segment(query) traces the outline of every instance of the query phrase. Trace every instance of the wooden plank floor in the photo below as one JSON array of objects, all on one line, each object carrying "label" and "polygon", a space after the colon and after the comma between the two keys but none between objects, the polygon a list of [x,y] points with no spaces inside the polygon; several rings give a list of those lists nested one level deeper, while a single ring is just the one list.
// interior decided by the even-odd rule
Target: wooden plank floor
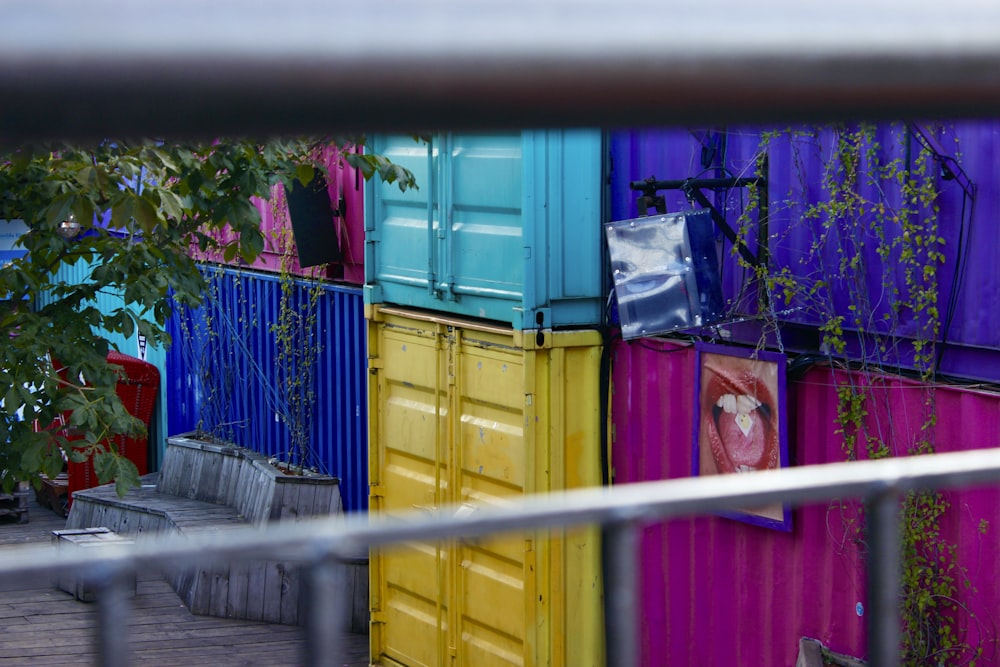
[{"label": "wooden plank floor", "polygon": [[[261,665],[297,665],[303,662],[304,631],[300,627],[190,615],[170,586],[159,576],[151,573],[139,576],[129,624],[131,664],[137,667],[203,664],[225,667]],[[95,630],[97,621],[95,604],[77,601],[74,597],[55,588],[46,580],[0,579],[0,667],[31,665],[96,665]],[[63,529],[66,521],[47,508],[40,507],[32,497],[28,524],[20,525],[13,518],[0,517],[0,560],[4,551],[25,543],[50,541],[52,530]],[[334,667],[360,667],[368,665],[368,635],[346,634],[342,636],[342,650],[327,662]]]}]

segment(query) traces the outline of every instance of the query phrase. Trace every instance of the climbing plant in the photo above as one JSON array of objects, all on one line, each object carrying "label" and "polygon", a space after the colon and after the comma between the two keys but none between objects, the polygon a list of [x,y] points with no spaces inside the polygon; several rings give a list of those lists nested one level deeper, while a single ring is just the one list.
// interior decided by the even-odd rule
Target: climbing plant
[{"label": "climbing plant", "polygon": [[[314,279],[310,285],[305,285],[305,299],[292,271],[295,249],[290,223],[281,227],[282,249],[279,275],[281,294],[277,318],[269,328],[276,341],[275,377],[282,399],[281,420],[288,430],[289,440],[288,463],[305,466],[311,463],[310,447],[315,399],[315,371],[317,358],[322,351],[319,334],[316,330],[319,304],[323,291],[322,283]],[[318,269],[314,268],[310,271],[315,279]]]},{"label": "climbing plant", "polygon": [[[808,324],[818,332],[818,350],[832,368],[846,369],[833,375],[838,399],[836,425],[846,460],[934,453],[936,416],[935,385],[942,326],[940,269],[945,265],[945,241],[939,229],[940,155],[914,138],[910,124],[884,126],[861,123],[823,128],[791,128],[761,134],[760,151],[752,165],[765,178],[765,156],[772,150],[784,150],[799,173],[789,192],[775,193],[767,213],[785,220],[767,241],[776,249],[807,246],[802,254],[751,266],[738,251],[740,244],[752,247],[760,213],[759,191],[752,185],[740,211],[738,240],[732,247],[732,260],[748,277],[730,302],[734,310],[756,310],[763,322],[759,347],[781,337],[776,311],[794,312],[788,319]],[[959,591],[972,588],[966,569],[958,560],[957,547],[942,531],[942,521],[951,509],[948,497],[939,491],[909,492],[902,501],[902,653],[906,666],[974,664],[983,655],[983,643],[964,629],[977,624],[973,614],[960,600]],[[921,413],[915,428],[893,420],[888,406],[889,384],[884,378],[900,372],[910,375],[921,393]],[[833,503],[829,511],[842,522],[844,542],[864,547],[863,509],[851,503]],[[802,245],[803,232],[812,242]],[[822,170],[818,179],[808,170]]]}]

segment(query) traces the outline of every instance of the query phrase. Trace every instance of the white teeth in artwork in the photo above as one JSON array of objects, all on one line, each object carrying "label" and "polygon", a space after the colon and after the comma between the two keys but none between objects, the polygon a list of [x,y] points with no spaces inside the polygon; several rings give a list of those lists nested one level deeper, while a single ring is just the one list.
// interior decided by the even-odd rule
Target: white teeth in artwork
[{"label": "white teeth in artwork", "polygon": [[755,468],[747,465],[736,465],[736,472],[741,473],[746,472],[750,472],[755,471]]},{"label": "white teeth in artwork", "polygon": [[747,395],[724,394],[716,401],[716,406],[721,408],[728,413],[750,413],[761,405],[761,402],[753,396]]}]

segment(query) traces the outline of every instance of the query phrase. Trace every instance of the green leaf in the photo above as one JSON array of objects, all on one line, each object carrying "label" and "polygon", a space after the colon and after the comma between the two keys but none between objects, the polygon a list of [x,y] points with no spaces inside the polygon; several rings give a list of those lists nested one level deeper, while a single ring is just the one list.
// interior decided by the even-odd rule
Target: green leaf
[{"label": "green leaf", "polygon": [[46,223],[51,227],[56,228],[58,224],[67,219],[72,211],[73,204],[75,197],[68,195],[61,195],[53,200],[49,206],[45,209],[44,215]]},{"label": "green leaf", "polygon": [[243,231],[240,236],[240,254],[243,260],[251,264],[264,250],[264,238],[258,229],[254,228],[250,228]]},{"label": "green leaf", "polygon": [[44,455],[41,467],[43,473],[50,479],[54,479],[62,472],[65,462],[62,455],[62,450],[58,447],[53,446],[48,448]]},{"label": "green leaf", "polygon": [[102,451],[94,455],[94,469],[98,477],[98,481],[103,484],[114,480],[117,494],[121,497],[125,496],[129,489],[139,487],[141,483],[138,471],[134,463],[124,456],[111,451]]},{"label": "green leaf", "polygon": [[42,461],[45,445],[40,439],[35,439],[28,443],[21,455],[21,465],[24,470],[41,470],[42,466]]},{"label": "green leaf", "polygon": [[116,492],[121,498],[125,495],[129,489],[141,487],[141,482],[138,470],[134,463],[124,456],[117,457],[118,469],[115,479],[116,487]]},{"label": "green leaf", "polygon": [[174,220],[180,220],[183,216],[183,204],[181,198],[173,192],[163,190],[159,192],[160,203],[166,216]]},{"label": "green leaf", "polygon": [[107,483],[113,479],[117,470],[117,465],[115,461],[116,455],[114,452],[105,450],[94,453],[93,457],[93,466],[99,483],[103,484]]},{"label": "green leaf", "polygon": [[135,219],[146,234],[152,233],[154,229],[160,221],[158,213],[151,203],[144,198],[138,198],[135,204],[134,213]]},{"label": "green leaf", "polygon": [[295,173],[297,178],[302,185],[306,185],[315,177],[315,170],[311,165],[305,164],[296,165]]}]

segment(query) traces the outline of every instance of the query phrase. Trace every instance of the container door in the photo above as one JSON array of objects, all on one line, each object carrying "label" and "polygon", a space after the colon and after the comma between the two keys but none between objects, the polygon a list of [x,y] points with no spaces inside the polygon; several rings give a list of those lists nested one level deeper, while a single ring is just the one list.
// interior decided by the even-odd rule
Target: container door
[{"label": "container door", "polygon": [[[417,509],[432,510],[448,501],[449,482],[447,420],[447,386],[444,380],[443,338],[433,324],[427,330],[390,323],[372,323],[371,350],[378,356],[369,362],[377,371],[370,408],[374,413],[370,438],[373,447],[371,459],[372,509],[390,515]],[[447,665],[445,637],[450,593],[446,588],[447,551],[435,544],[409,543],[373,559],[373,608],[381,611],[373,615],[372,642],[374,655],[413,667]]]},{"label": "container door", "polygon": [[[369,341],[375,379],[371,397],[372,511],[395,513],[452,504],[472,513],[525,494],[599,484],[599,386],[600,334],[593,331],[523,336],[510,329],[477,324],[465,326],[426,313],[410,317],[376,308]],[[384,664],[484,666],[533,665],[598,665],[603,663],[599,531],[589,529],[465,540],[443,546],[417,545],[373,555],[373,656]]]},{"label": "container door", "polygon": [[523,296],[525,244],[523,237],[523,166],[522,133],[514,132],[506,134],[474,135],[450,135],[450,170],[448,201],[449,252],[447,258],[448,280],[451,290],[463,303],[463,312],[469,315],[510,322],[512,309],[520,306]]},{"label": "container door", "polygon": [[388,302],[422,306],[435,295],[437,266],[443,234],[440,228],[438,163],[439,143],[435,138],[429,142],[417,141],[408,136],[386,136],[375,139],[374,150],[395,163],[412,171],[420,188],[401,192],[397,184],[387,184],[376,178],[371,181],[374,195],[367,204],[365,227],[366,233],[366,249],[365,266],[367,288],[366,303]]},{"label": "container door", "polygon": [[[506,497],[522,495],[534,489],[534,467],[527,453],[525,434],[525,374],[523,349],[511,346],[511,336],[459,329],[453,335],[452,356],[455,379],[456,408],[454,429],[457,435],[454,468],[457,476],[455,500],[470,508],[502,505]],[[460,665],[521,665],[537,649],[527,634],[534,630],[537,611],[533,592],[536,568],[532,556],[532,540],[519,536],[465,541],[453,547],[457,578],[453,641],[455,641]]]}]

